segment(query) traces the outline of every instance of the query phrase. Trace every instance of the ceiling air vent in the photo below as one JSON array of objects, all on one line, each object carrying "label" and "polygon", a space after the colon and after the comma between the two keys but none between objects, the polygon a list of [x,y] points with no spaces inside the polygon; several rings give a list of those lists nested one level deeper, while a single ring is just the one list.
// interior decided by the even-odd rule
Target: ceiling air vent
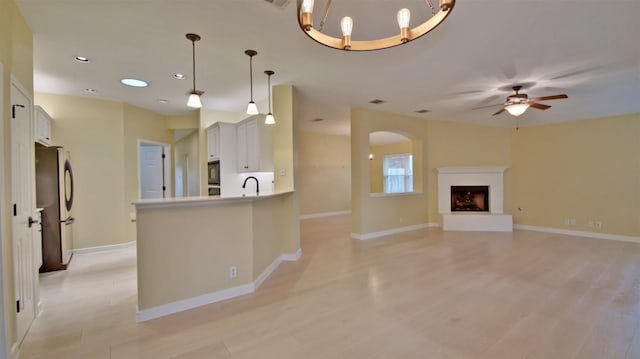
[{"label": "ceiling air vent", "polygon": [[374,99],[374,100],[369,101],[369,103],[374,104],[381,104],[386,102],[386,101],[378,99]]},{"label": "ceiling air vent", "polygon": [[290,0],[265,0],[265,1],[274,5],[279,8],[283,8],[287,6],[289,4]]},{"label": "ceiling air vent", "polygon": [[422,110],[417,110],[414,112],[422,114],[430,112],[430,110],[424,109],[420,109]]}]

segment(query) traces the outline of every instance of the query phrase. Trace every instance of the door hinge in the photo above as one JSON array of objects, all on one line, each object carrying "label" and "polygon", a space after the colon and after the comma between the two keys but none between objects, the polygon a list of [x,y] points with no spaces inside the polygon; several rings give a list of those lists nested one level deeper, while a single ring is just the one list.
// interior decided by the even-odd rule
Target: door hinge
[{"label": "door hinge", "polygon": [[165,159],[166,157],[166,156],[163,152],[162,154],[162,159]]},{"label": "door hinge", "polygon": [[13,216],[17,216],[17,204],[13,204]]},{"label": "door hinge", "polygon": [[163,191],[166,191],[166,187],[164,185],[162,188]]},{"label": "door hinge", "polygon": [[12,104],[12,119],[15,119],[16,117],[16,113],[15,108],[18,107],[24,108],[26,106],[18,104],[14,104],[13,106]]},{"label": "door hinge", "polygon": [[16,307],[17,313],[20,313],[20,300],[17,300],[16,303]]}]

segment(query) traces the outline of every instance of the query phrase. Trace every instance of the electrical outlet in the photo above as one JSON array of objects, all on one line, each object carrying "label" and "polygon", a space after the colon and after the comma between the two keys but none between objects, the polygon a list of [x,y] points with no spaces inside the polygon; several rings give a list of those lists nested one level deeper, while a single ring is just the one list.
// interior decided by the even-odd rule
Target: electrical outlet
[{"label": "electrical outlet", "polygon": [[280,168],[280,176],[286,176],[286,169],[284,168]]},{"label": "electrical outlet", "polygon": [[587,226],[590,227],[594,227],[594,225],[595,225],[593,220],[588,220]]},{"label": "electrical outlet", "polygon": [[600,221],[596,221],[595,224],[595,228],[597,229],[601,229],[602,227],[602,222]]},{"label": "electrical outlet", "polygon": [[229,269],[229,277],[232,278],[236,278],[237,276],[237,268],[235,266],[231,266]]}]

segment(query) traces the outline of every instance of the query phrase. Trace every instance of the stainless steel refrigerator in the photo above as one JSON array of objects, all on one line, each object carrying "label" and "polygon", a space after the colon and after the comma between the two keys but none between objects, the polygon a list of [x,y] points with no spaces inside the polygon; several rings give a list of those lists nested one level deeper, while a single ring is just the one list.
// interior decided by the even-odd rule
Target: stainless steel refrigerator
[{"label": "stainless steel refrigerator", "polygon": [[35,153],[36,163],[36,204],[38,208],[42,208],[42,265],[39,272],[45,272],[66,269],[72,255],[72,225],[75,219],[71,214],[73,199],[73,174],[69,158],[69,152],[58,146],[46,147],[36,143]]}]

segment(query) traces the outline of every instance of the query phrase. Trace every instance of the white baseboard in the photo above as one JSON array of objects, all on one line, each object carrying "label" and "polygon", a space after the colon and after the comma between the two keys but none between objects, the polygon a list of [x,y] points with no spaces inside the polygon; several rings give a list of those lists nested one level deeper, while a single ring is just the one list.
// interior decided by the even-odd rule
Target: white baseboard
[{"label": "white baseboard", "polygon": [[343,211],[327,212],[311,214],[301,215],[299,217],[300,220],[316,218],[317,218],[340,215],[350,214],[353,212],[349,210],[347,211]]},{"label": "white baseboard", "polygon": [[387,230],[376,232],[367,233],[361,234],[355,233],[351,233],[351,237],[357,239],[361,240],[365,240],[391,235],[425,228],[436,227],[440,227],[439,223],[425,223],[421,224],[403,227]]},{"label": "white baseboard", "polygon": [[233,298],[239,296],[251,293],[254,291],[254,283],[250,283],[240,286],[234,287],[211,293],[170,303],[156,307],[136,312],[136,318],[137,322],[141,322],[161,317],[194,308],[213,303]]},{"label": "white baseboard", "polygon": [[137,322],[141,322],[158,318],[168,315],[206,305],[248,294],[255,292],[260,285],[272,274],[283,261],[296,261],[302,256],[300,247],[294,254],[281,254],[258,276],[254,282],[235,287],[230,288],[211,293],[166,304],[156,307],[136,312],[136,318]]},{"label": "white baseboard", "polygon": [[528,230],[535,231],[550,233],[563,234],[567,235],[602,239],[622,241],[640,243],[640,237],[627,236],[604,233],[591,232],[570,230],[546,227],[532,226],[528,225],[514,224],[514,229]]},{"label": "white baseboard", "polygon": [[73,249],[72,251],[74,255],[76,254],[80,254],[93,253],[111,250],[127,248],[136,246],[136,241],[133,241],[125,243],[110,245],[92,247]]},{"label": "white baseboard", "polygon": [[280,255],[280,257],[282,260],[283,261],[298,261],[301,257],[302,253],[302,249],[300,247],[295,253],[291,254],[284,254]]}]

